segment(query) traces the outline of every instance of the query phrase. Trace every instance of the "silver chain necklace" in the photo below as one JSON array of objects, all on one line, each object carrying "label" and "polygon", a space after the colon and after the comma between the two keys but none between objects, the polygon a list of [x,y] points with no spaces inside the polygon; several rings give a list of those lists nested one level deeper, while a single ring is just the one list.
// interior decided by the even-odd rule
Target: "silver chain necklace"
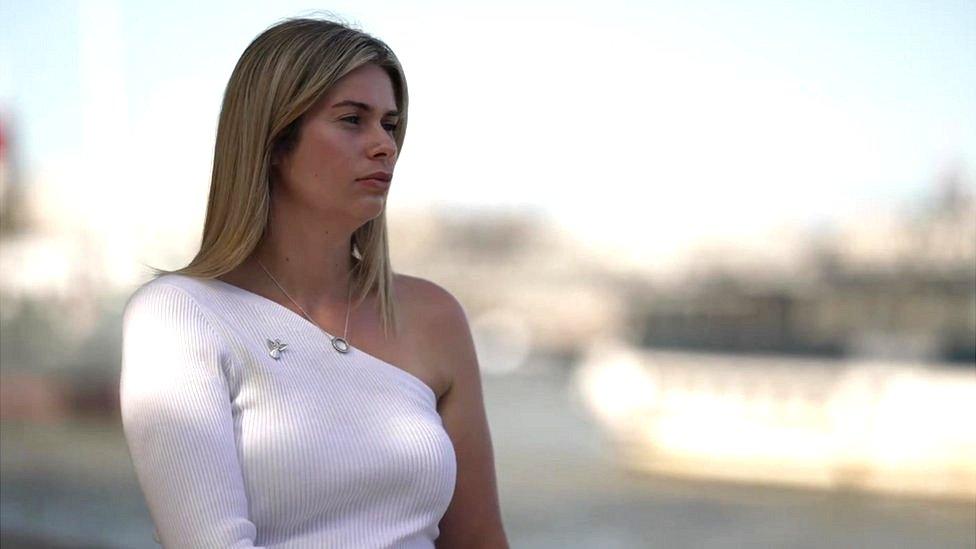
[{"label": "silver chain necklace", "polygon": [[347,353],[350,348],[346,338],[347,333],[350,308],[351,289],[352,285],[351,280],[349,284],[349,290],[347,298],[347,311],[345,325],[342,337],[331,336],[291,297],[271,274],[265,266],[257,259],[258,263],[272,281],[293,304],[302,312],[304,316],[323,332],[331,338],[332,345],[336,351],[343,353]]}]

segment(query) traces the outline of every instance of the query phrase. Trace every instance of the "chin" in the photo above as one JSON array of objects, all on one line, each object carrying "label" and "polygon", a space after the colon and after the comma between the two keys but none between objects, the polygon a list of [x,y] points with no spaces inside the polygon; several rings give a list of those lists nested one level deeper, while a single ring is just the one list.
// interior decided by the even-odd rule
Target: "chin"
[{"label": "chin", "polygon": [[384,212],[386,204],[385,196],[383,198],[371,200],[369,205],[364,203],[363,207],[360,211],[359,216],[363,223],[370,221],[380,216]]}]

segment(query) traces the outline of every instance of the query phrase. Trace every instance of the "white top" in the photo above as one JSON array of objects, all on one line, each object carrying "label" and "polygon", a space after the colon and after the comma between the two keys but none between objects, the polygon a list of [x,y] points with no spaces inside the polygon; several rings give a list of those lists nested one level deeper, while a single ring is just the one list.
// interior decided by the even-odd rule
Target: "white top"
[{"label": "white top", "polygon": [[[290,548],[433,548],[439,523],[452,498],[456,479],[456,454],[436,409],[435,391],[411,373],[351,346],[347,355],[334,350],[329,336],[303,317],[276,302],[219,280],[168,274],[140,286],[130,298],[124,310],[120,400],[123,429],[137,477],[162,544],[167,548],[224,548],[261,547]],[[288,345],[273,359],[268,339]]]}]

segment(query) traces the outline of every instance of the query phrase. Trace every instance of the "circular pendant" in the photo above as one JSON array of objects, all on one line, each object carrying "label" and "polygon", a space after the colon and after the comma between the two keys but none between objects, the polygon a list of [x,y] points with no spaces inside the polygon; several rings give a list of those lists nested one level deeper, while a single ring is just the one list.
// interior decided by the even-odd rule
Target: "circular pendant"
[{"label": "circular pendant", "polygon": [[332,340],[332,345],[338,352],[343,353],[347,353],[349,349],[348,343],[341,337],[334,337]]}]

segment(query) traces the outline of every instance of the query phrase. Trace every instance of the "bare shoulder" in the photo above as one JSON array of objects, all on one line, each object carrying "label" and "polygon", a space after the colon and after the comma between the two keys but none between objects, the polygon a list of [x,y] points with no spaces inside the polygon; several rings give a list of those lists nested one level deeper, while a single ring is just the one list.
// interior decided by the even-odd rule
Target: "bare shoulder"
[{"label": "bare shoulder", "polygon": [[394,277],[394,290],[401,305],[402,318],[409,327],[411,345],[419,360],[432,370],[431,376],[437,379],[437,392],[439,401],[450,391],[459,372],[467,368],[477,368],[472,337],[465,310],[457,298],[449,291],[440,285],[424,278],[397,273]]},{"label": "bare shoulder", "polygon": [[457,460],[456,489],[452,500],[439,524],[440,534],[436,547],[487,547],[507,549],[508,545],[501,519],[491,437],[485,409],[479,364],[470,328],[462,305],[450,292],[437,284],[421,278],[401,275],[399,281],[403,301],[425,318],[420,322],[428,359],[450,375],[450,383],[439,399],[437,408],[445,430],[452,442]]},{"label": "bare shoulder", "polygon": [[398,273],[394,277],[394,290],[401,301],[407,308],[411,318],[427,326],[431,323],[454,322],[464,320],[465,315],[463,307],[453,294],[435,282],[420,277]]}]

